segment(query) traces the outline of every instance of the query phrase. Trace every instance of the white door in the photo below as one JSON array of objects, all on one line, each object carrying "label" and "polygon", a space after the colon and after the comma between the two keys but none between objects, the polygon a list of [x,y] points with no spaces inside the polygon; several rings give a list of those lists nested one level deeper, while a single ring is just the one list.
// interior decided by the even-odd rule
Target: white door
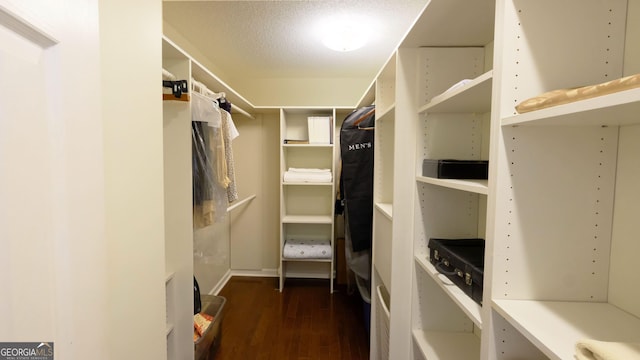
[{"label": "white door", "polygon": [[[97,0],[15,1],[0,0],[0,342],[41,342],[54,343],[55,359],[106,358],[100,349],[105,343],[103,334],[104,308],[101,303],[87,304],[86,298],[104,296],[104,282],[100,281],[101,274],[82,266],[82,261],[95,264],[97,269],[104,260],[95,248],[100,246],[103,229],[100,203],[91,205],[93,199],[85,196],[88,206],[80,210],[76,204],[83,196],[81,188],[73,189],[80,181],[101,188],[102,174],[89,174],[83,179],[76,149],[78,128],[73,127],[85,119],[84,127],[88,133],[100,127],[100,110],[99,95],[77,97],[79,103],[73,103],[73,94],[85,88],[99,88],[99,56],[98,27],[85,25],[97,22]],[[101,155],[101,143],[84,149],[84,156]],[[96,276],[95,283],[79,281],[86,272]],[[72,224],[85,224],[88,230],[83,230]],[[80,238],[84,238],[85,245],[77,247]],[[78,77],[78,72],[89,72]],[[103,197],[98,191],[94,196]]]},{"label": "white door", "polygon": [[52,298],[54,278],[53,243],[53,215],[50,210],[52,201],[51,184],[51,164],[48,159],[49,129],[47,118],[46,83],[46,64],[44,54],[53,43],[45,37],[36,40],[28,39],[18,32],[19,27],[5,11],[0,26],[0,78],[3,84],[0,89],[0,273],[9,275],[0,277],[0,286],[3,290],[0,315],[3,320],[0,326],[0,339],[20,340],[27,336],[35,341],[49,341],[53,331],[54,315],[41,298]]}]

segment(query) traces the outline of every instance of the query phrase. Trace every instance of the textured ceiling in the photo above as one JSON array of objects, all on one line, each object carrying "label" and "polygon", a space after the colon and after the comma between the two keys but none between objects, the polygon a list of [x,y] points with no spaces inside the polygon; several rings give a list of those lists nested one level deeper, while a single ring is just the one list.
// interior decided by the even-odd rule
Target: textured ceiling
[{"label": "textured ceiling", "polygon": [[[340,1],[314,0],[308,1],[164,1],[163,14],[164,20],[187,39],[230,79],[255,78],[335,78],[342,77],[373,78],[405,35],[428,0],[346,0]],[[318,23],[328,16],[354,14],[366,20],[358,20],[358,25],[370,29],[372,34],[368,44],[363,48],[352,52],[340,53],[325,48],[314,32]]]}]

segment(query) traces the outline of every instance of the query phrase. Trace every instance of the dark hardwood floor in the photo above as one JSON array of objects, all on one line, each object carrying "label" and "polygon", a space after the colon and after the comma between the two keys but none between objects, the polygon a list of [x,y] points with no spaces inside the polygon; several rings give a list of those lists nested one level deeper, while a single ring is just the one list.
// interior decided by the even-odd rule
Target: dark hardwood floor
[{"label": "dark hardwood floor", "polygon": [[319,359],[335,359],[363,360],[369,358],[369,342],[364,317],[362,300],[357,290],[350,296],[345,286],[337,287],[335,293],[329,294],[329,280],[287,279],[283,293],[278,292],[278,278],[233,277],[218,294],[227,298],[222,322],[220,344],[214,354],[215,360],[290,359],[304,360]]}]

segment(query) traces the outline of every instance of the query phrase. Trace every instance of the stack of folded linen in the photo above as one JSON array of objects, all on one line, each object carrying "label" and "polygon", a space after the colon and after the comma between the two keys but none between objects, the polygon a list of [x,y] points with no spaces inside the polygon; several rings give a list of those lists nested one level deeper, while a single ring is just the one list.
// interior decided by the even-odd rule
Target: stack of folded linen
[{"label": "stack of folded linen", "polygon": [[283,249],[283,257],[291,259],[332,259],[332,252],[330,240],[326,239],[289,239],[285,241]]},{"label": "stack of folded linen", "polygon": [[330,183],[332,180],[332,175],[330,169],[303,168],[289,168],[284,174],[283,182],[301,182],[324,183]]}]

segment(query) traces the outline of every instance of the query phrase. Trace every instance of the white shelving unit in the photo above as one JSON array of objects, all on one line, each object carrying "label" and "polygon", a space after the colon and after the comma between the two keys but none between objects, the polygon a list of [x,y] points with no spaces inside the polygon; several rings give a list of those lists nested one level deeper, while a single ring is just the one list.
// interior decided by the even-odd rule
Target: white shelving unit
[{"label": "white shelving unit", "polygon": [[393,205],[395,125],[395,93],[396,71],[396,58],[395,53],[383,68],[376,80],[375,86],[376,100],[375,131],[374,144],[374,183],[373,244],[372,258],[373,275],[372,290],[381,285],[387,289],[391,289],[391,273]]},{"label": "white shelving unit", "polygon": [[[427,159],[452,159],[489,160],[493,74],[493,41],[495,1],[487,0],[471,3],[459,0],[433,0],[428,3],[398,49],[379,73],[375,81],[376,121],[376,136],[373,279],[390,290],[390,334],[389,359],[480,359],[484,351],[481,338],[489,312],[440,275],[429,262],[427,245],[429,237],[484,237],[490,181],[437,179],[422,176],[422,160]],[[376,345],[372,344],[372,359],[383,358],[388,355],[375,353]],[[465,84],[449,91],[452,86],[465,79]]]},{"label": "white shelving unit", "polygon": [[[415,347],[425,359],[449,359],[444,354],[465,351],[464,359],[481,359],[480,337],[484,322],[483,309],[444,276],[438,273],[429,261],[428,243],[430,238],[485,238],[487,180],[459,180],[430,178],[422,176],[422,160],[427,159],[447,159],[488,160],[490,140],[489,126],[490,118],[492,79],[491,63],[484,64],[490,47],[477,46],[473,47],[426,47],[418,50],[418,84],[423,104],[418,109],[418,137],[416,145],[415,173],[416,177],[414,257],[415,277],[413,295],[414,306],[413,325]],[[447,91],[450,87],[464,79],[470,80],[467,84],[454,90]],[[487,38],[485,43],[489,45],[493,38]],[[419,338],[414,334],[430,334]],[[437,347],[439,353],[432,350]]]},{"label": "white shelving unit", "polygon": [[482,329],[482,307],[476,303],[458,287],[454,284],[445,276],[439,273],[435,268],[428,260],[421,256],[416,256],[415,261],[422,269],[426,274],[430,276],[435,284],[459,307],[478,329]]},{"label": "white shelving unit", "polygon": [[552,90],[600,83],[637,73],[640,68],[640,57],[635,49],[638,38],[637,27],[640,22],[640,8],[635,1],[565,1],[552,11],[548,11],[549,1],[533,2],[499,1],[497,23],[501,31],[496,39],[496,78],[501,85],[494,91],[494,136],[497,140],[492,158],[496,182],[490,185],[490,211],[496,214],[487,228],[494,238],[492,254],[493,259],[491,317],[494,323],[493,330],[487,340],[490,359],[573,359],[576,341],[587,339],[624,342],[640,342],[640,291],[631,283],[637,283],[632,274],[636,261],[633,257],[640,249],[635,225],[640,208],[640,191],[637,186],[640,176],[640,116],[640,91],[635,89],[522,114],[517,114],[513,106],[526,99]]},{"label": "white shelving unit", "polygon": [[[336,109],[311,109],[294,108],[280,110],[281,135],[280,166],[281,181],[280,192],[280,281],[279,288],[282,292],[287,277],[318,278],[329,279],[330,293],[333,293],[334,262],[335,256],[334,221],[335,181],[335,134],[330,135],[331,142],[327,144],[290,144],[284,140],[308,140],[308,116],[324,116],[331,117],[331,129],[335,130]],[[297,240],[329,240],[332,256],[328,258],[287,258],[283,254],[285,242],[292,239]],[[290,168],[319,169],[330,169],[332,176],[331,182],[285,182],[283,174]]]},{"label": "white shelving unit", "polygon": [[[416,103],[406,102],[407,115],[413,126],[406,126],[416,136],[412,166],[404,172],[414,176],[413,194],[403,205],[413,208],[412,239],[410,245],[412,282],[411,286],[412,302],[410,321],[412,353],[407,355],[399,346],[391,349],[392,353],[415,359],[481,359],[483,351],[481,338],[488,313],[484,307],[475,302],[443,275],[439,274],[429,261],[428,243],[430,238],[486,238],[485,229],[489,180],[440,179],[422,176],[422,164],[425,159],[489,160],[493,76],[493,0],[469,4],[458,1],[431,1],[399,49],[399,53],[404,55],[400,67],[404,68],[403,86],[416,89],[411,95],[417,98]],[[428,31],[435,21],[442,27]]]},{"label": "white shelving unit", "polygon": [[[198,250],[194,243],[198,236],[194,232],[192,178],[191,85],[192,79],[199,81],[212,91],[225,92],[225,98],[233,103],[234,119],[242,116],[254,119],[253,115],[246,110],[253,111],[254,107],[168,38],[162,37],[162,67],[178,80],[187,80],[189,91],[178,98],[163,95],[164,184],[165,190],[164,206],[165,214],[165,269],[167,276],[165,283],[166,291],[166,317],[167,359],[186,359],[194,357],[193,330],[193,289],[194,267],[199,266],[194,259],[194,249]],[[205,269],[208,276],[213,276],[214,271],[223,275],[230,271],[229,262],[219,261]],[[252,195],[230,206],[227,212],[254,199],[256,195]],[[222,251],[217,255],[228,259],[228,245],[219,249],[226,249],[226,255]],[[216,237],[206,239],[212,241],[228,241],[227,238]],[[201,286],[205,281],[199,276],[199,282]],[[202,287],[203,293],[210,291]]]},{"label": "white shelving unit", "polygon": [[417,330],[413,330],[414,352],[424,354],[424,359],[471,359],[477,356],[480,349],[480,343],[476,335],[470,333],[450,332],[446,333],[442,332],[424,332]]},{"label": "white shelving unit", "polygon": [[[375,97],[376,112],[375,118],[374,153],[374,171],[373,198],[374,204],[372,242],[372,265],[371,288],[381,292],[389,293],[392,285],[392,258],[394,179],[395,130],[396,70],[396,54],[394,53],[389,59],[376,78],[373,86]],[[380,296],[373,296],[371,305],[372,309],[383,309],[387,311],[378,310],[372,311],[370,325],[372,340],[370,348],[371,358],[387,359],[389,355],[390,330],[389,309],[384,308],[390,305],[382,303]]]},{"label": "white shelving unit", "polygon": [[[193,343],[192,339],[193,325],[193,246],[191,241],[183,241],[193,239],[191,159],[191,116],[189,96],[184,94],[181,99],[163,101],[164,160],[165,212],[165,270],[167,274],[165,284],[166,288],[167,344],[167,359],[178,359],[193,357]],[[162,45],[163,55],[163,68],[175,76],[177,80],[190,80],[191,64],[188,56],[167,39],[163,39]],[[157,84],[160,86],[160,77]]]},{"label": "white shelving unit", "polygon": [[[486,0],[475,2],[431,0],[394,55],[395,97],[388,101],[389,84],[375,94],[381,120],[375,135],[391,137],[395,145],[384,148],[384,138],[377,143],[378,190],[383,189],[382,166],[393,167],[391,192],[375,200],[376,235],[390,238],[390,252],[391,266],[374,255],[374,280],[393,283],[390,294],[390,359],[572,359],[577,341],[585,339],[640,343],[640,292],[633,272],[640,246],[635,225],[640,208],[640,90],[635,89],[522,114],[515,112],[517,103],[552,90],[597,84],[639,72],[640,4],[636,1],[571,0],[557,4],[550,1]],[[445,278],[429,263],[427,242],[430,237],[481,237],[486,239],[483,303],[478,305]],[[489,159],[489,180],[439,180],[422,176],[421,167],[423,158]],[[376,80],[383,84],[390,78],[390,64],[385,65]],[[411,294],[411,309],[407,311],[402,299]],[[469,79],[463,86],[446,91],[461,79]],[[385,130],[384,121],[395,123]],[[412,186],[402,181],[411,176]],[[387,355],[372,353],[374,359]],[[414,154],[405,150],[411,144]]]},{"label": "white shelving unit", "polygon": [[[389,297],[371,296],[372,313],[371,358],[448,360],[573,359],[575,342],[587,339],[640,343],[640,290],[633,272],[640,249],[636,226],[640,205],[640,92],[636,89],[522,114],[515,112],[517,103],[550,90],[595,84],[640,72],[640,2],[615,0],[524,1],[520,0],[431,0],[362,98],[360,106],[376,103],[372,289],[388,291]],[[284,144],[284,139],[306,138],[307,115],[331,115],[336,129],[336,109],[328,108],[280,108],[280,173],[291,167],[332,169],[333,183],[280,183],[280,291],[287,276],[328,278],[333,292],[333,259],[288,259],[281,257],[284,240],[295,237],[326,238],[334,247],[335,145]],[[486,238],[483,302],[478,305],[434,269],[429,260],[428,239],[432,237]],[[489,180],[436,179],[422,176],[422,159],[456,158],[489,160]],[[205,70],[168,46],[164,64],[181,75]],[[181,283],[182,275],[168,266],[175,275],[167,283],[167,300]],[[167,337],[179,336],[179,317],[168,316]],[[470,81],[454,90],[446,91],[464,78]]]},{"label": "white shelving unit", "polygon": [[174,323],[175,319],[174,320],[175,298],[174,300],[175,293],[173,281],[174,273],[170,273],[165,280],[165,290],[166,312],[166,325],[167,349],[167,359],[175,359],[175,349],[176,345],[174,337],[172,334],[175,327]]}]

